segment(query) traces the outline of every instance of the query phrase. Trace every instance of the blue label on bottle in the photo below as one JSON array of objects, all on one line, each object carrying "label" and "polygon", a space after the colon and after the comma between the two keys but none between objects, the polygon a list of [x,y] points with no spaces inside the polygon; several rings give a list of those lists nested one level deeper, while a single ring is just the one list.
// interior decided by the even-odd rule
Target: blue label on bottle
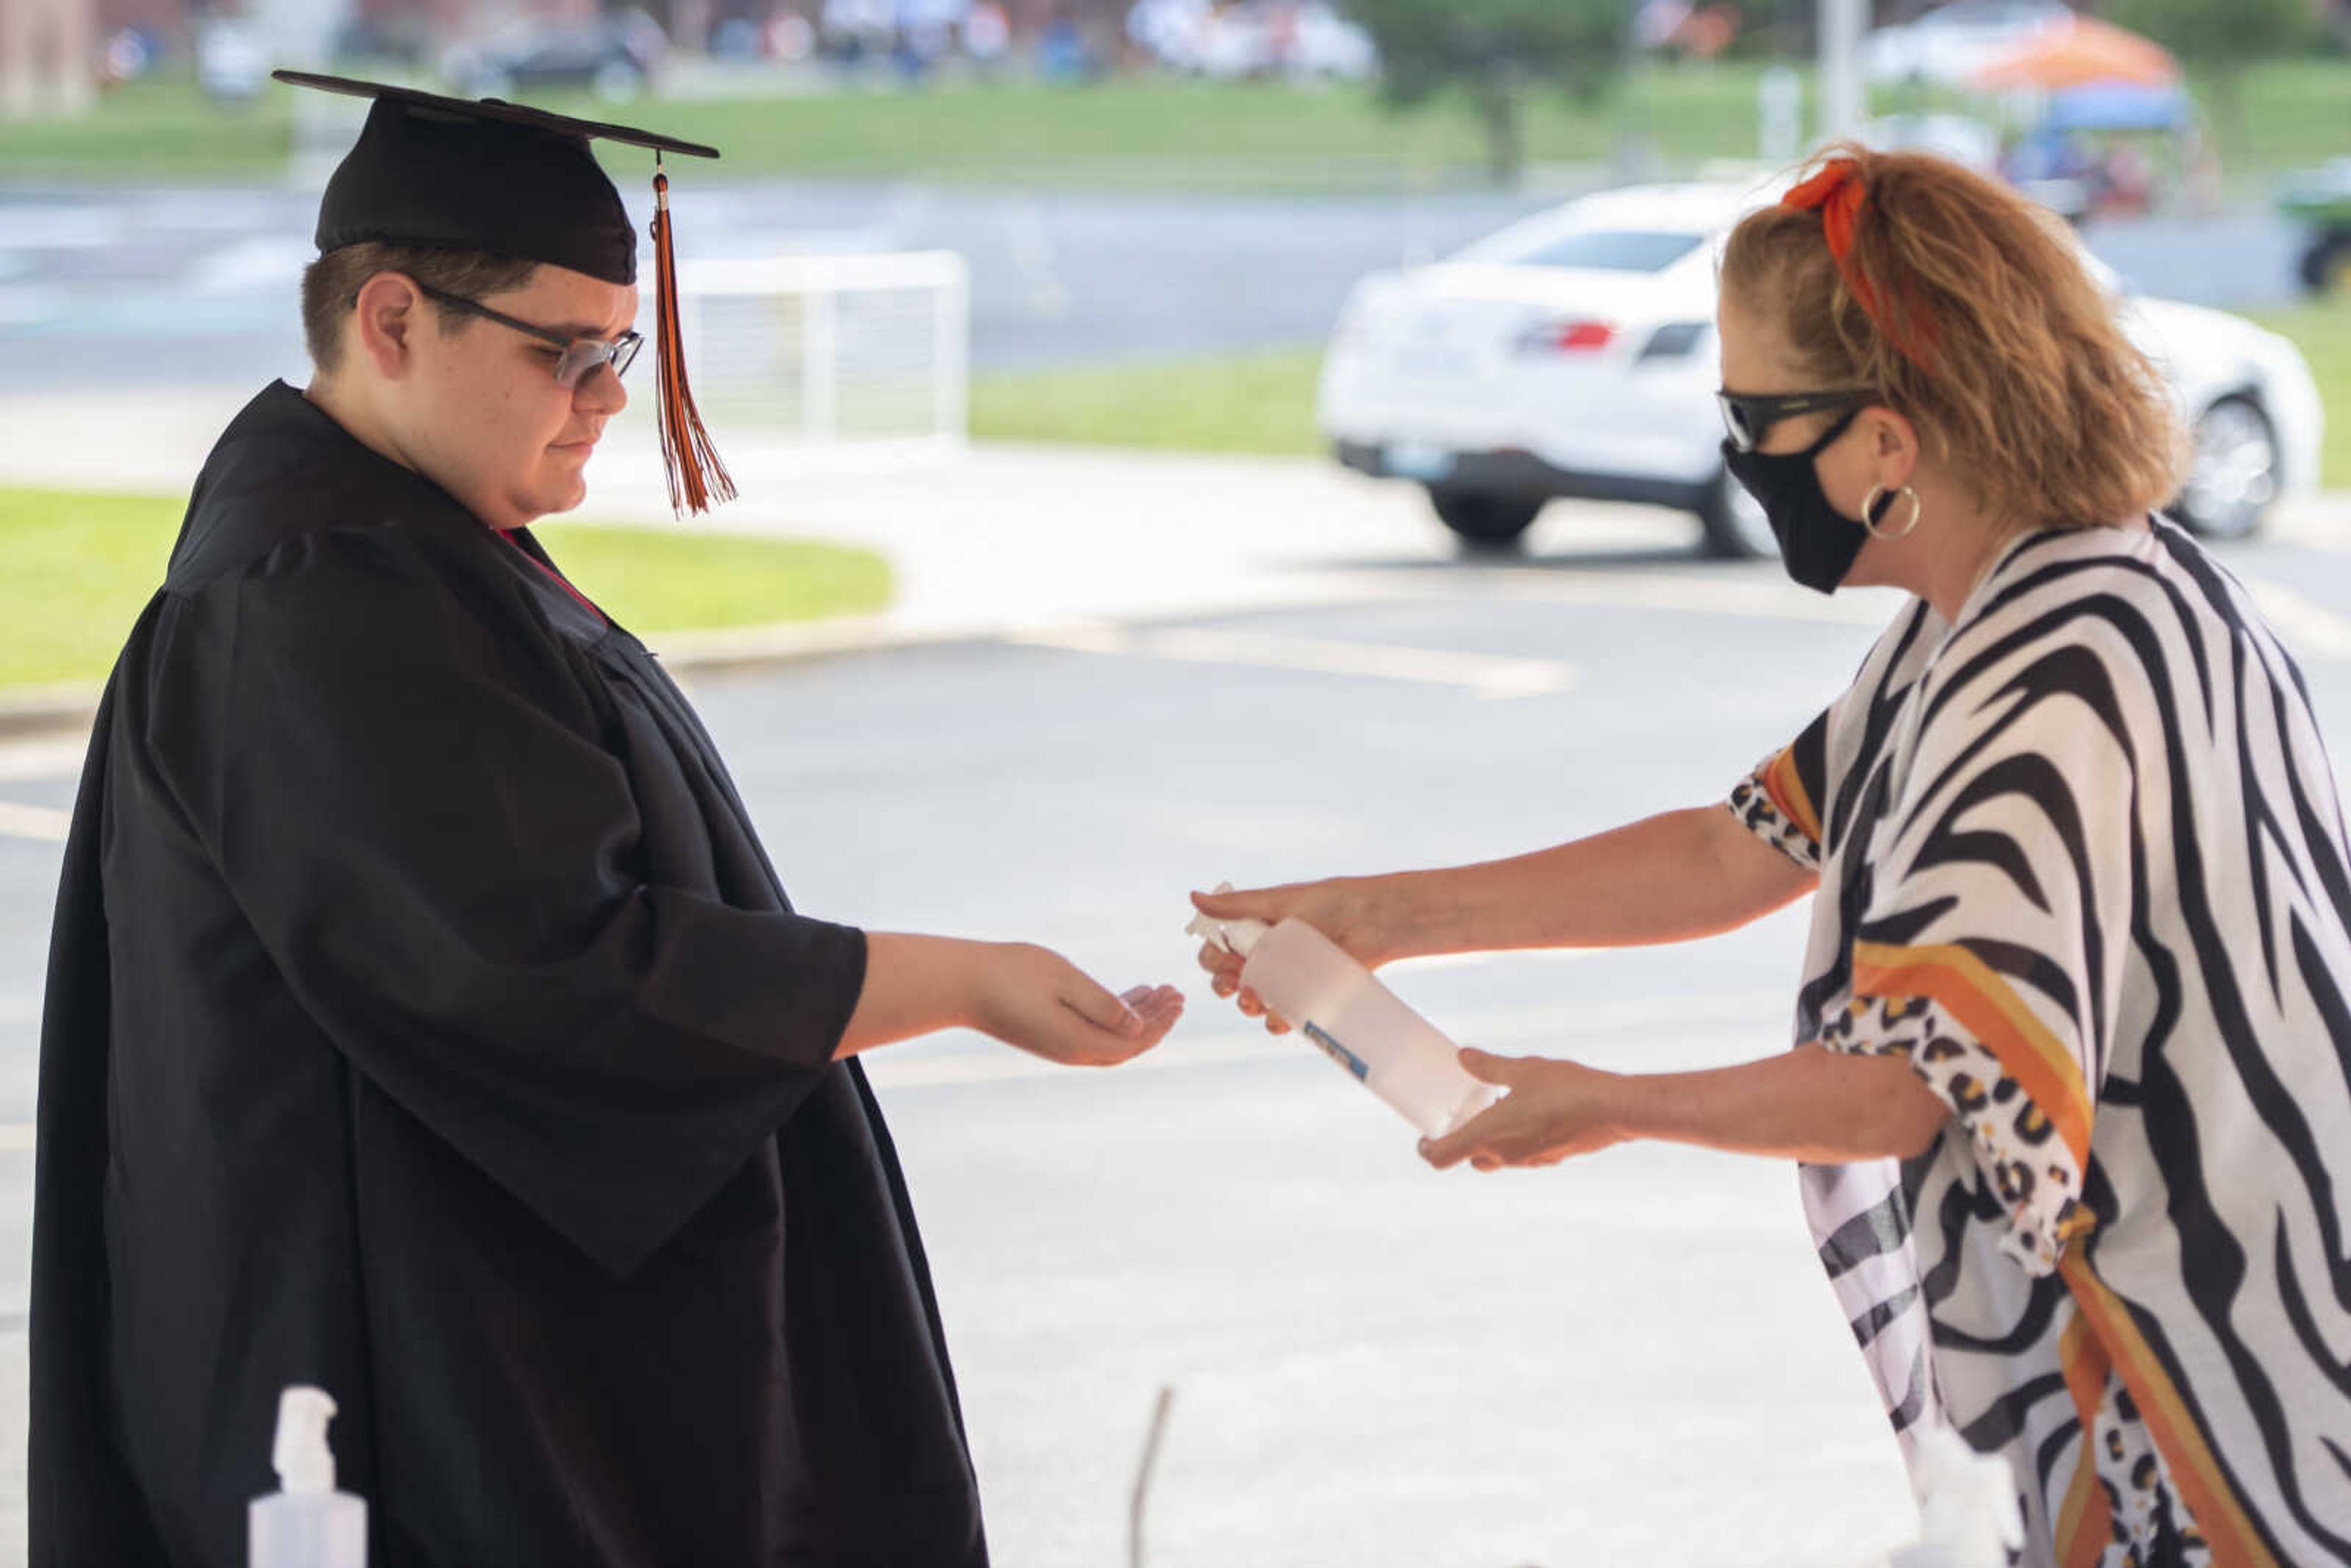
[{"label": "blue label on bottle", "polygon": [[1302,1025],[1302,1032],[1332,1060],[1360,1081],[1368,1081],[1368,1066],[1320,1026],[1310,1021]]}]

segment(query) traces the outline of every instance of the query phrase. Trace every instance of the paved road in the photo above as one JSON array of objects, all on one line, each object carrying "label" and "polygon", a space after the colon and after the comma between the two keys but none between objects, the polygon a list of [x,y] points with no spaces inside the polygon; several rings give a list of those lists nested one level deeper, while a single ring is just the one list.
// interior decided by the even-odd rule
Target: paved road
[{"label": "paved road", "polygon": [[[920,185],[784,183],[723,184],[695,179],[676,196],[690,256],[767,256],[788,250],[954,249],[970,259],[974,279],[973,361],[983,370],[1083,361],[1139,361],[1322,340],[1350,286],[1367,270],[1437,256],[1545,203],[1523,194],[1305,198],[1002,192]],[[0,347],[17,392],[154,386],[252,385],[281,373],[299,382],[304,365],[294,298],[295,277],[310,256],[315,187],[43,191],[0,185]],[[2290,227],[2258,212],[2098,225],[2088,242],[2138,287],[2156,295],[2234,307],[2273,302],[2292,294],[2295,238]]]},{"label": "paved road", "polygon": [[[1201,993],[1183,1030],[1147,1063],[1111,1075],[1059,1071],[965,1036],[894,1048],[873,1064],[931,1240],[1000,1561],[1024,1568],[1105,1568],[1123,1561],[1126,1489],[1155,1391],[1176,1390],[1149,1525],[1156,1567],[1292,1564],[1833,1568],[1902,1540],[1912,1520],[1890,1439],[1806,1246],[1785,1169],[1670,1148],[1621,1150],[1545,1176],[1435,1176],[1414,1161],[1409,1132],[1308,1051],[1253,1034]],[[1496,855],[1716,794],[1839,688],[1872,633],[1854,603],[1776,593],[1773,570],[1682,562],[1683,525],[1624,513],[1590,530],[1567,508],[1538,529],[1536,559],[1510,570],[1443,566],[1435,552],[1362,551],[1320,604],[1081,636],[1067,632],[871,655],[703,682],[697,694],[798,901],[866,925],[1050,941],[1118,984],[1187,977],[1186,886]],[[1782,1045],[1802,913],[1687,950],[1443,963],[1400,970],[1399,988],[1458,1037],[1505,1051],[1562,1051],[1606,1066],[1680,1066],[1742,1059]],[[0,1294],[23,1289],[32,1035],[56,847],[42,832],[70,800],[71,748],[0,748]],[[2351,559],[2321,538],[2247,546],[2228,558],[2279,605],[2332,734],[2351,737]],[[22,1341],[0,1338],[0,1398],[21,1410]],[[0,1487],[20,1476],[20,1427],[0,1421]]]},{"label": "paved road", "polygon": [[[716,184],[692,181],[674,193],[686,254],[701,258],[945,247],[964,253],[974,269],[973,358],[983,370],[1083,361],[1159,359],[1249,346],[1320,340],[1350,285],[1366,270],[1443,254],[1543,204],[1540,198],[1472,193],[1414,198],[1261,199],[992,192],[907,185]],[[303,367],[294,281],[313,254],[314,191],[266,188],[12,192],[0,185],[0,349],[35,382],[19,390],[253,382]],[[632,209],[644,206],[644,192],[625,192]]]}]

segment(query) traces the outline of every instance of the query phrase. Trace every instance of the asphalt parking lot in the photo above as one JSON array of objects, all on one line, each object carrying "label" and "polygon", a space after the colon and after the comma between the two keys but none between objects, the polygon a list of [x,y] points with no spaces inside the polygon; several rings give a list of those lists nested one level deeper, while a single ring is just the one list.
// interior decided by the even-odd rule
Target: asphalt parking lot
[{"label": "asphalt parking lot", "polygon": [[[1806,1241],[1787,1169],[1669,1147],[1622,1149],[1548,1174],[1434,1175],[1416,1160],[1410,1131],[1306,1048],[1257,1033],[1191,982],[1186,889],[1510,853],[1719,794],[1841,688],[1888,601],[1798,595],[1771,568],[1689,562],[1681,523],[1630,513],[1592,531],[1547,517],[1526,563],[1483,568],[1371,546],[1323,575],[1312,603],[1035,631],[700,678],[695,694],[801,906],[870,926],[1047,941],[1115,985],[1173,979],[1194,993],[1190,1017],[1152,1058],[1112,1074],[1060,1071],[967,1036],[895,1047],[872,1060],[936,1269],[999,1562],[1022,1568],[1102,1568],[1126,1561],[1129,1490],[1155,1396],[1175,1390],[1146,1526],[1150,1563],[1834,1568],[1902,1542],[1915,1521],[1890,1437]],[[1460,1040],[1625,1068],[1728,1062],[1782,1048],[1801,942],[1802,907],[1691,949],[1436,961],[1395,971],[1396,987]],[[40,965],[77,745],[38,740],[0,745],[0,1558],[21,1547],[23,1303]],[[2300,651],[2328,733],[2351,737],[2351,556],[2309,528],[2227,552]]]}]

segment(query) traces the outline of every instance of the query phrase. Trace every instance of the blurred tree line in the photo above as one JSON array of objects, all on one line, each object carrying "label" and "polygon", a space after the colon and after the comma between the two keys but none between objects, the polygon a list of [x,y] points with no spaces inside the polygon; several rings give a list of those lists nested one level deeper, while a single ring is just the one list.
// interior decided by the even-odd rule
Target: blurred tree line
[{"label": "blurred tree line", "polygon": [[[1524,162],[1523,109],[1531,94],[1560,90],[1590,103],[1618,86],[1634,58],[1635,19],[1641,0],[1344,0],[1344,10],[1373,35],[1381,54],[1384,99],[1403,110],[1447,99],[1468,106],[1485,131],[1490,172],[1499,183],[1514,177]],[[2244,68],[2257,60],[2321,47],[2351,47],[2351,0],[2074,0],[2075,7],[2151,37],[2213,83],[2216,113],[2228,120],[2239,116]],[[1743,0],[1740,9],[1738,54],[1804,58],[1816,49],[1819,0]],[[1876,0],[1872,19],[1877,26],[1909,21],[1934,8],[1938,0]]]},{"label": "blurred tree line", "polygon": [[1602,97],[1625,63],[1631,17],[1626,0],[1351,0],[1347,12],[1371,33],[1381,53],[1383,98],[1399,109],[1415,108],[1445,95],[1460,96],[1472,107],[1485,132],[1490,172],[1499,183],[1514,176],[1523,164],[1522,104],[1530,91],[1563,89],[1588,101]]},{"label": "blurred tree line", "polygon": [[2233,131],[2242,133],[2244,71],[2254,61],[2311,47],[2321,33],[2321,9],[2310,0],[2113,0],[2105,9],[2107,19],[2155,39],[2172,51],[2188,68],[2209,72],[2213,84],[2213,114]]}]

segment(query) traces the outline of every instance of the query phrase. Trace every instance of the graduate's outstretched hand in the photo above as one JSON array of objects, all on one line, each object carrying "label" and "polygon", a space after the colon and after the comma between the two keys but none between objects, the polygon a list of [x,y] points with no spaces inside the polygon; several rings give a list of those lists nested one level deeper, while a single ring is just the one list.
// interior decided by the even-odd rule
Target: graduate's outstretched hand
[{"label": "graduate's outstretched hand", "polygon": [[1136,986],[1120,997],[1113,994],[1057,953],[1034,945],[1014,944],[993,955],[982,974],[977,1027],[993,1037],[1052,1061],[1077,1066],[1110,1066],[1123,1062],[1159,1043],[1181,1017],[1183,995],[1172,987]]},{"label": "graduate's outstretched hand", "polygon": [[1505,1058],[1469,1048],[1458,1052],[1463,1067],[1475,1078],[1510,1089],[1501,1100],[1441,1138],[1422,1140],[1418,1152],[1435,1168],[1447,1169],[1466,1160],[1480,1172],[1510,1166],[1547,1166],[1625,1141],[1627,1134],[1616,1126],[1618,1104],[1611,1090],[1622,1081],[1617,1075],[1567,1061],[1536,1057]]},{"label": "graduate's outstretched hand", "polygon": [[[1292,915],[1302,919],[1366,967],[1374,969],[1405,954],[1396,937],[1386,929],[1372,878],[1340,878],[1220,894],[1195,893],[1190,895],[1196,908],[1217,921],[1257,920],[1270,925]],[[1269,1010],[1256,993],[1239,983],[1244,959],[1215,943],[1203,943],[1197,956],[1200,967],[1210,975],[1212,988],[1218,997],[1234,997],[1244,1016],[1265,1019],[1268,1030],[1277,1035],[1290,1031],[1290,1022]]]}]

